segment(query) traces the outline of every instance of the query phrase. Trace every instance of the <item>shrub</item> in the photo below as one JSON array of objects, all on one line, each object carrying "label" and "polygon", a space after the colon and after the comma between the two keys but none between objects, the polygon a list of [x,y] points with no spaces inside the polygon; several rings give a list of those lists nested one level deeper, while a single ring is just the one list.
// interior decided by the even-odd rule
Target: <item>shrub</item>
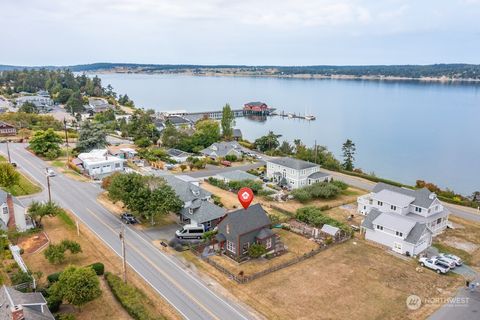
[{"label": "shrub", "polygon": [[217,233],[217,231],[215,230],[209,230],[211,231],[206,231],[202,236],[202,238],[209,241],[213,238],[214,238]]},{"label": "shrub", "polygon": [[257,192],[257,193],[259,196],[263,196],[265,197],[275,194],[276,192],[272,190],[262,189]]},{"label": "shrub", "polygon": [[257,258],[261,256],[267,252],[267,251],[264,245],[254,243],[254,244],[251,245],[248,250],[248,255],[252,258]]},{"label": "shrub", "polygon": [[317,198],[328,199],[336,197],[341,191],[338,187],[330,183],[324,182],[319,182],[321,183],[316,183],[309,186],[305,188],[310,194],[312,198]]},{"label": "shrub", "polygon": [[69,250],[72,254],[76,254],[82,252],[80,244],[77,242],[72,240],[68,240],[66,239],[62,241],[61,244],[65,250]]},{"label": "shrub", "polygon": [[212,195],[212,197],[214,204],[220,207],[223,207],[224,206],[222,202],[220,197],[216,195]]},{"label": "shrub", "polygon": [[76,318],[74,314],[70,313],[63,313],[58,316],[58,320],[76,320]]},{"label": "shrub", "polygon": [[137,288],[131,285],[125,283],[117,276],[109,272],[105,272],[105,277],[106,281],[112,292],[115,297],[128,313],[131,317],[137,320],[152,320],[156,318],[149,312],[145,306],[145,301],[147,298],[143,292]]},{"label": "shrub", "polygon": [[44,252],[45,257],[49,262],[53,264],[57,264],[62,263],[65,259],[65,252],[64,247],[60,245],[50,244]]},{"label": "shrub", "polygon": [[18,270],[17,272],[10,276],[10,279],[13,285],[16,285],[24,283],[31,282],[32,281],[32,277],[27,273],[22,271],[23,270]]},{"label": "shrub", "polygon": [[94,270],[97,275],[103,275],[104,273],[104,264],[99,262],[97,262],[90,265],[88,266],[90,267]]},{"label": "shrub", "polygon": [[49,309],[52,313],[54,313],[58,311],[62,303],[62,299],[55,295],[50,295],[47,299],[47,305]]},{"label": "shrub", "polygon": [[61,272],[56,272],[54,273],[53,273],[47,276],[47,279],[50,284],[54,283],[58,281],[61,274]]},{"label": "shrub", "polygon": [[226,155],[225,158],[225,160],[232,162],[236,162],[238,159],[239,158],[235,155]]},{"label": "shrub", "polygon": [[330,182],[331,184],[336,186],[337,187],[342,190],[344,190],[348,189],[349,185],[343,182],[344,181],[335,180]]},{"label": "shrub", "polygon": [[300,188],[302,189],[297,189],[293,190],[291,194],[292,194],[294,198],[300,202],[304,203],[310,201],[312,198],[310,194],[305,188]]},{"label": "shrub", "polygon": [[297,210],[296,215],[296,219],[300,221],[316,227],[321,227],[326,224],[337,227],[349,234],[352,232],[350,227],[344,223],[336,220],[325,215],[322,212],[319,208],[312,206],[304,207]]},{"label": "shrub", "polygon": [[244,180],[238,181],[231,181],[227,183],[228,187],[236,192],[242,188],[246,187],[250,188],[253,192],[255,194],[256,194],[261,190],[263,186],[262,182],[248,179]]}]

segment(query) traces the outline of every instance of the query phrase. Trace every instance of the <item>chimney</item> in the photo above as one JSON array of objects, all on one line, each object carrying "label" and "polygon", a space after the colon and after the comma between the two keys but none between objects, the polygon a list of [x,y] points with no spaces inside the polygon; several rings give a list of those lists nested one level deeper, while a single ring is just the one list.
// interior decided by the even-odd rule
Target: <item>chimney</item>
[{"label": "chimney", "polygon": [[9,215],[8,225],[7,225],[9,229],[15,229],[16,227],[15,215],[14,212],[13,199],[11,194],[9,194],[8,193],[6,202],[7,204]]},{"label": "chimney", "polygon": [[15,305],[10,308],[11,313],[11,319],[14,320],[23,320],[25,319],[24,314],[23,307],[20,305]]}]

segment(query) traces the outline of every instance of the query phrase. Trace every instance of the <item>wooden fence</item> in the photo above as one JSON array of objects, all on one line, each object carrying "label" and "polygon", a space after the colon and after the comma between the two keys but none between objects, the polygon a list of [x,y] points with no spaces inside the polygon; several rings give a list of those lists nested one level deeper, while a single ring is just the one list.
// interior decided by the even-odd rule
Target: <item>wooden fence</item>
[{"label": "wooden fence", "polygon": [[264,276],[271,273],[285,268],[305,260],[314,256],[326,249],[341,243],[345,242],[351,238],[350,236],[346,236],[337,240],[333,243],[328,245],[324,244],[321,245],[317,248],[309,252],[297,257],[283,263],[262,271],[247,276],[234,274],[229,270],[211,259],[202,255],[203,247],[200,251],[198,247],[192,247],[192,252],[198,256],[204,261],[211,265],[221,272],[227,275],[231,279],[237,282],[237,283],[244,284]]}]

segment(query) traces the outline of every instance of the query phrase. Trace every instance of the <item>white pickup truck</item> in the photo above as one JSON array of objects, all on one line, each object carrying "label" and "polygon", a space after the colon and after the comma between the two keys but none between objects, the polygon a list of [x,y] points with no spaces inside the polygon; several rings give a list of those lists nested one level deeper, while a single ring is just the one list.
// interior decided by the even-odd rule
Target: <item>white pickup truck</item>
[{"label": "white pickup truck", "polygon": [[446,274],[451,269],[445,264],[440,262],[435,259],[428,258],[424,257],[423,257],[419,259],[419,261],[422,267],[426,267],[433,270],[439,274]]}]

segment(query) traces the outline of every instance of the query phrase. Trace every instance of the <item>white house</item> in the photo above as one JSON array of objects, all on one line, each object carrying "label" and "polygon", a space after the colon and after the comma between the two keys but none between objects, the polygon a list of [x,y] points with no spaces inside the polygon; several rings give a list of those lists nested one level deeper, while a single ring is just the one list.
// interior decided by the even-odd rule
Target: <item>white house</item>
[{"label": "white house", "polygon": [[186,162],[189,157],[194,156],[193,154],[176,149],[172,148],[170,149],[168,149],[167,152],[168,156],[173,160],[178,163],[182,163]]},{"label": "white house", "polygon": [[15,227],[18,231],[22,232],[34,227],[31,219],[27,212],[26,208],[15,198],[11,195],[0,189],[0,229],[4,230]]},{"label": "white house", "polygon": [[398,187],[379,182],[374,188],[372,192],[357,199],[358,207],[358,212],[366,216],[362,226],[367,239],[389,246],[395,251],[403,253],[417,254],[430,246],[432,237],[441,233],[447,227],[449,212],[437,198],[434,193],[425,188],[416,190]]},{"label": "white house", "polygon": [[378,183],[374,188],[371,193],[357,198],[358,206],[358,212],[365,215],[369,213],[373,207],[382,212],[393,213],[414,221],[427,224],[427,226],[434,236],[440,234],[447,227],[449,212],[436,197],[436,194],[425,188],[414,190],[406,188],[402,188],[382,183]]},{"label": "white house", "polygon": [[373,208],[362,223],[362,230],[365,234],[365,239],[381,244],[390,248],[395,252],[412,256],[417,255],[427,249],[432,244],[432,233],[425,223],[416,222],[396,213],[382,212],[375,208]]},{"label": "white house", "polygon": [[107,175],[117,171],[124,171],[123,163],[124,165],[124,160],[118,157],[109,155],[108,150],[106,149],[94,149],[87,153],[79,153],[78,158],[81,162],[80,166],[83,168],[84,172],[93,178],[100,178]]},{"label": "white house", "polygon": [[282,185],[291,187],[294,189],[304,187],[314,183],[333,180],[330,174],[320,171],[320,165],[305,161],[288,157],[283,157],[270,160],[267,160],[267,166],[266,177]]}]

